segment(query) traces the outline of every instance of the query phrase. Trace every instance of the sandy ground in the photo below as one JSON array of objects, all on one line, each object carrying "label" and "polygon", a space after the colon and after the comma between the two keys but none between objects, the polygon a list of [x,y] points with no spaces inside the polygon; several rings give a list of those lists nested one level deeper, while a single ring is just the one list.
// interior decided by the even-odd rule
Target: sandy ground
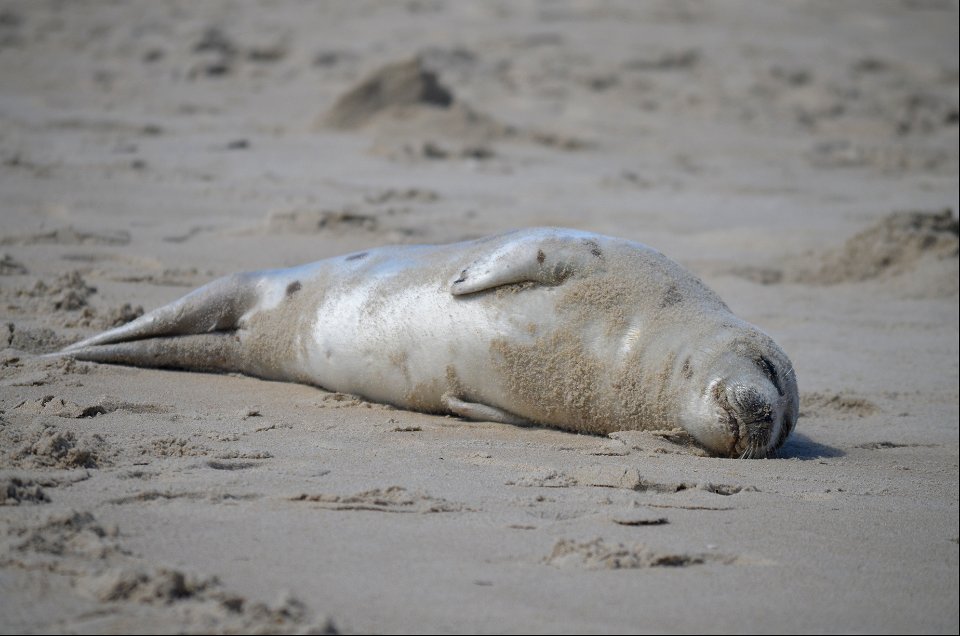
[{"label": "sandy ground", "polygon": [[[958,12],[957,2],[653,3],[443,3],[426,0],[401,3],[0,2],[0,632],[246,631],[507,632],[745,631],[956,632],[958,628]],[[228,272],[292,265],[371,246],[459,240],[533,224],[571,226],[650,243],[697,273],[739,314],[772,334],[794,360],[801,389],[802,419],[779,459],[743,461],[702,457],[666,439],[638,432],[596,437],[405,412],[308,387],[237,376],[146,370],[38,358],[39,354],[124,321]],[[363,89],[363,79],[379,71],[380,93]]]}]

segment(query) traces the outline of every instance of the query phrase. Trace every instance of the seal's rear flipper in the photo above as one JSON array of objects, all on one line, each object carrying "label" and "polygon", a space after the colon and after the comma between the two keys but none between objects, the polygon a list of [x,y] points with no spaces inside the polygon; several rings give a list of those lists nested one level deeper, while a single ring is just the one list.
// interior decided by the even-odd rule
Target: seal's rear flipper
[{"label": "seal's rear flipper", "polygon": [[504,285],[531,282],[547,285],[558,285],[571,276],[601,262],[603,258],[601,247],[594,235],[575,233],[558,234],[554,229],[532,230],[528,236],[513,240],[472,262],[449,284],[452,295],[464,295],[492,289]]},{"label": "seal's rear flipper", "polygon": [[442,404],[451,412],[468,420],[498,422],[508,424],[524,426],[531,426],[531,422],[498,408],[478,403],[467,402],[448,394],[444,394],[441,398]]},{"label": "seal's rear flipper", "polygon": [[236,329],[239,318],[256,302],[256,284],[260,277],[255,274],[235,274],[214,281],[169,304],[148,313],[127,324],[73,344],[63,349],[61,353],[71,355],[94,346],[142,340],[148,338],[209,333]]},{"label": "seal's rear flipper", "polygon": [[162,337],[110,344],[84,346],[52,355],[67,355],[78,360],[143,367],[185,369],[198,371],[231,372],[244,371],[243,356],[240,339],[235,333],[220,332],[193,335]]}]

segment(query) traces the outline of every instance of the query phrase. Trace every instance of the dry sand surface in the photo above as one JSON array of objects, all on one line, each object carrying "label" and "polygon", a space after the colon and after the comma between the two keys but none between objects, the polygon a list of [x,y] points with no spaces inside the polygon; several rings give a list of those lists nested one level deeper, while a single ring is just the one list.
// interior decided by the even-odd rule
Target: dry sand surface
[{"label": "dry sand surface", "polygon": [[[0,632],[108,632],[500,632],[757,631],[958,632],[958,8],[956,2],[437,2],[404,2],[0,2]],[[236,376],[136,369],[38,357],[232,272],[293,265],[375,245],[457,241],[534,224],[567,226],[635,239],[656,247],[700,275],[740,315],[772,334],[794,361],[801,390],[800,425],[779,459],[744,461],[701,457],[668,437],[634,432],[597,437],[405,412],[307,386]]]}]

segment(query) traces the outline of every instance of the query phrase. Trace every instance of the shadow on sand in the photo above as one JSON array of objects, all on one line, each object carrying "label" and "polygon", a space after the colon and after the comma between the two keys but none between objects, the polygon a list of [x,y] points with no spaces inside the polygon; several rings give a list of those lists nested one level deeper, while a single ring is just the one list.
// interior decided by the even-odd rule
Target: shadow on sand
[{"label": "shadow on sand", "polygon": [[841,457],[846,454],[843,450],[816,442],[803,434],[794,432],[780,450],[779,457],[787,459],[796,459],[805,460]]}]

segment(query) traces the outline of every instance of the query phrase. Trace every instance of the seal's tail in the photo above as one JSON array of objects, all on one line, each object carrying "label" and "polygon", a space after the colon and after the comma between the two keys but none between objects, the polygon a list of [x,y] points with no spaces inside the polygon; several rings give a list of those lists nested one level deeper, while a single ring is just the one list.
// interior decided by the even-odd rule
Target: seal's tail
[{"label": "seal's tail", "polygon": [[261,277],[256,273],[231,275],[214,281],[173,302],[152,311],[129,323],[70,345],[54,355],[71,357],[82,360],[139,366],[221,371],[242,371],[240,340],[236,332],[239,319],[256,301],[257,283]]},{"label": "seal's tail", "polygon": [[214,372],[239,372],[245,369],[245,360],[239,336],[230,332],[151,338],[126,342],[72,348],[51,355],[67,355],[78,360],[154,368],[167,368]]}]

